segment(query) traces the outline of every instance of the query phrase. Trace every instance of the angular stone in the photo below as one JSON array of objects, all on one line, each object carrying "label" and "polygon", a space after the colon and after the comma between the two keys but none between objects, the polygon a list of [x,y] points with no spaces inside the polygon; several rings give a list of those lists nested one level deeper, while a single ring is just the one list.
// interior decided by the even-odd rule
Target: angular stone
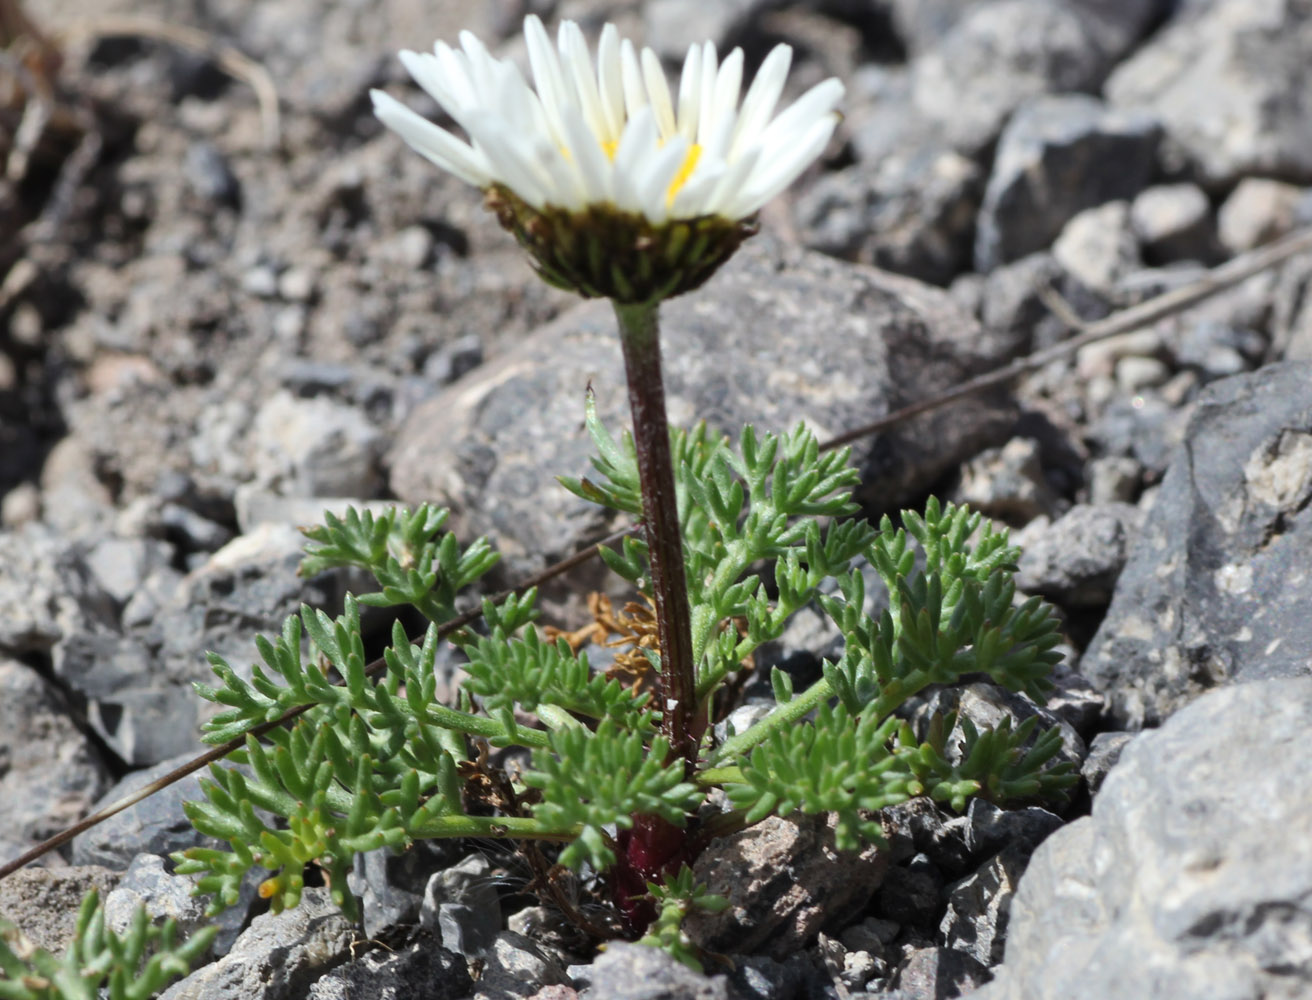
[{"label": "angular stone", "polygon": [[1104,606],[1110,601],[1114,586],[1143,521],[1143,513],[1135,506],[1123,502],[1095,505],[1078,504],[1040,532],[1029,534],[1023,549],[1016,578],[1017,587],[1025,593],[1038,594],[1066,607]]},{"label": "angular stone", "polygon": [[461,1000],[471,995],[474,985],[469,976],[466,960],[425,936],[403,949],[371,951],[331,971],[314,982],[306,995],[307,1000],[406,1000],[419,997],[429,1000]]},{"label": "angular stone", "polygon": [[269,912],[255,918],[226,956],[211,964],[202,967],[164,992],[160,1000],[232,1000],[235,996],[250,1000],[302,1000],[312,983],[329,970],[350,960],[355,929],[331,900],[327,889],[311,888],[304,891],[299,906],[277,915]]},{"label": "angular stone", "polygon": [[1125,729],[1155,724],[1206,689],[1231,681],[1309,673],[1308,649],[1312,647],[1312,619],[1305,613],[1312,599],[1312,576],[1306,572],[1306,556],[1312,541],[1312,401],[1312,364],[1288,362],[1213,383],[1202,392],[1186,433],[1185,447],[1177,452],[1119,580],[1109,612],[1081,662],[1081,671],[1109,698],[1111,715]]},{"label": "angular stone", "polygon": [[613,942],[591,966],[591,996],[611,998],[615,1000],[731,1000],[728,983],[724,975],[710,976],[696,973],[662,951],[644,946],[622,942]]},{"label": "angular stone", "polygon": [[118,882],[121,875],[97,865],[64,867],[56,869],[33,867],[20,869],[0,882],[0,913],[4,919],[14,923],[31,943],[60,957],[73,941],[79,908],[86,894],[93,889],[98,892],[102,901]]},{"label": "angular stone", "polygon": [[787,819],[772,816],[756,825],[714,843],[693,865],[697,879],[728,899],[731,906],[719,913],[696,912],[684,921],[684,928],[698,945],[719,952],[749,953],[761,951],[781,959],[805,946],[828,923],[859,912],[877,890],[889,866],[889,854],[870,845],[855,853],[838,852],[833,845],[832,819],[827,827],[825,817],[798,816]]},{"label": "angular stone", "polygon": [[1019,109],[1001,136],[980,213],[975,245],[975,268],[982,272],[1047,247],[1076,213],[1111,200],[1133,198],[1148,182],[1154,169],[1160,126],[1150,113],[1112,110],[1093,97],[1076,94],[1038,98]]},{"label": "angular stone", "polygon": [[982,964],[991,967],[1002,961],[1010,910],[1016,887],[1028,861],[1028,853],[1014,848],[1009,848],[988,861],[976,872],[949,887],[947,909],[939,928],[946,946],[970,955]]},{"label": "angular stone", "polygon": [[0,756],[0,838],[11,845],[33,844],[54,834],[90,813],[92,805],[111,781],[107,767],[87,736],[75,725],[58,690],[30,667],[0,656]]},{"label": "angular stone", "polygon": [[1172,144],[1181,152],[1205,188],[1226,189],[1245,175],[1278,176],[1301,183],[1312,182],[1312,118],[1306,113],[1306,95],[1312,87],[1312,63],[1306,57],[1312,49],[1312,12],[1304,4],[1279,0],[1221,0],[1196,6],[1174,19],[1112,73],[1104,89],[1110,103],[1121,108],[1149,108],[1160,117]]},{"label": "angular stone", "polygon": [[1132,996],[1144,1000],[1216,1000],[1220,998],[1304,996],[1312,987],[1312,893],[1312,789],[1302,752],[1312,720],[1312,678],[1302,677],[1239,685],[1207,694],[1133,741],[1093,802],[1092,813],[1049,838],[1032,859],[1013,902],[1005,961],[995,982],[975,995],[982,1000],[1028,1000],[1053,997],[1087,1000]]}]

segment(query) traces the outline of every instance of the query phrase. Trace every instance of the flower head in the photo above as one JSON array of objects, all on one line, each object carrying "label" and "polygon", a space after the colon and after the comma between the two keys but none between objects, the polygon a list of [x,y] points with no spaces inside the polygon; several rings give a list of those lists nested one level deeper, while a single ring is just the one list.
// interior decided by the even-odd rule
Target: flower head
[{"label": "flower head", "polygon": [[462,33],[458,50],[438,41],[432,54],[401,52],[406,69],[468,135],[468,142],[431,123],[382,91],[372,91],[376,116],[431,162],[485,191],[499,219],[529,249],[545,278],[587,294],[634,302],[674,294],[701,284],[750,232],[751,216],[792,182],[824,149],[836,125],[843,86],[834,78],[817,85],[775,117],[792,54],[785,44],[772,50],[740,103],[744,54],[737,48],[720,63],[713,43],[690,46],[676,95],[671,94],[659,59],[649,48],[640,52],[609,23],[602,32],[595,63],[577,23],[563,22],[554,48],[539,18],[528,16],[525,27],[533,87],[511,61],[493,57],[472,33]]}]

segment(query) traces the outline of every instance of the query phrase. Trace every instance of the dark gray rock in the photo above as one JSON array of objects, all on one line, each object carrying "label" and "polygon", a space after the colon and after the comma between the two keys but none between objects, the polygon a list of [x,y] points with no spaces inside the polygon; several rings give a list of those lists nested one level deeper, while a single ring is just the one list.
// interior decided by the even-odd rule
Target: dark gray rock
[{"label": "dark gray rock", "polygon": [[970,160],[946,147],[922,146],[909,153],[895,153],[871,165],[860,164],[823,176],[799,198],[796,211],[804,242],[812,248],[943,286],[969,265],[969,246],[983,185],[980,169]]},{"label": "dark gray rock", "polygon": [[0,837],[13,846],[33,844],[54,834],[85,816],[110,782],[109,772],[93,744],[71,719],[65,700],[54,686],[25,664],[0,656],[0,756]]},{"label": "dark gray rock", "polygon": [[[700,292],[671,300],[662,311],[667,403],[671,422],[684,426],[701,419],[734,435],[748,421],[763,429],[787,429],[803,419],[822,439],[928,396],[1000,361],[998,345],[978,340],[978,326],[937,289],[757,237]],[[399,433],[389,458],[392,490],[405,501],[432,500],[451,506],[462,535],[493,534],[512,575],[530,571],[600,535],[612,521],[606,513],[571,496],[551,481],[556,474],[587,475],[592,446],[581,426],[586,386],[595,387],[601,417],[616,432],[629,421],[614,318],[606,303],[590,303],[576,308],[416,408]],[[988,399],[950,408],[855,444],[854,461],[882,505],[890,505],[928,486],[939,474],[1002,434],[1008,412]]]},{"label": "dark gray rock", "polygon": [[427,884],[420,913],[420,921],[423,926],[438,932],[443,945],[470,958],[481,956],[493,943],[502,926],[501,908],[498,894],[490,873],[491,867],[486,857],[480,854],[472,854],[453,866],[434,874]]},{"label": "dark gray rock", "polygon": [[965,952],[939,946],[914,950],[898,970],[895,980],[899,1000],[931,1000],[962,995],[987,982],[990,976],[989,969]]},{"label": "dark gray rock", "polygon": [[951,877],[961,877],[976,869],[990,857],[1006,850],[1026,859],[1049,835],[1062,826],[1063,822],[1060,817],[1038,806],[1005,810],[983,799],[972,798],[964,815],[949,818],[924,841],[924,849],[944,873]]},{"label": "dark gray rock", "polygon": [[1312,121],[1306,112],[1306,95],[1312,84],[1312,69],[1305,55],[1312,47],[1312,13],[1302,3],[1227,0],[1198,6],[1166,26],[1112,73],[1104,89],[1112,105],[1128,108],[1151,108],[1160,118],[1172,142],[1206,188],[1224,189],[1248,174],[1282,177],[1301,182],[1312,181]]},{"label": "dark gray rock", "polygon": [[308,1000],[408,1000],[419,997],[429,1000],[459,1000],[470,995],[474,988],[464,959],[431,939],[423,937],[401,950],[371,951],[327,973],[312,984],[306,996]]},{"label": "dark gray rock", "polygon": [[728,981],[723,975],[709,976],[694,972],[662,951],[635,944],[615,941],[593,962],[588,997],[622,1000],[730,1000]]},{"label": "dark gray rock", "polygon": [[997,137],[1009,116],[1028,99],[1049,93],[1093,90],[1101,83],[1110,65],[1107,54],[1099,46],[1090,20],[1068,4],[1039,0],[999,0],[974,5],[950,28],[940,41],[913,64],[913,96],[917,108],[953,146],[972,156],[982,153]]},{"label": "dark gray rock", "polygon": [[889,866],[889,854],[870,845],[855,853],[838,852],[833,845],[832,818],[800,816],[787,819],[771,816],[757,825],[716,841],[693,865],[697,879],[729,900],[730,906],[719,914],[695,912],[684,923],[685,930],[699,946],[718,952],[764,952],[780,960],[805,946],[825,925],[859,913],[877,890]]},{"label": "dark gray rock", "polygon": [[1041,294],[1045,288],[1057,292],[1084,322],[1101,318],[1110,311],[1104,300],[1073,277],[1047,251],[1028,255],[992,270],[984,279],[981,293],[980,316],[989,337],[998,338],[1003,344],[1014,344],[1019,354],[1051,345],[1069,337],[1071,330],[1062,319],[1054,315]]},{"label": "dark gray rock", "polygon": [[1131,208],[1131,224],[1147,263],[1164,264],[1182,260],[1191,260],[1209,262],[1217,256],[1215,225],[1209,200],[1201,188],[1190,182],[1151,186],[1136,195]]},{"label": "dark gray rock", "polygon": [[[419,841],[404,851],[379,850],[357,855],[353,871],[348,876],[348,885],[363,904],[363,925],[367,935],[374,937],[387,928],[401,923],[412,924],[419,919],[425,896],[425,885],[451,862],[454,854],[454,844],[449,841]],[[424,925],[436,935],[436,923]]]},{"label": "dark gray rock", "polygon": [[1002,133],[979,215],[974,257],[976,270],[983,272],[1046,247],[1076,213],[1111,200],[1134,198],[1151,178],[1161,128],[1151,113],[1111,110],[1093,97],[1078,95],[1041,97],[1021,107]]},{"label": "dark gray rock", "polygon": [[1257,330],[1220,322],[1205,320],[1188,325],[1174,348],[1175,361],[1177,365],[1197,372],[1204,382],[1243,373],[1259,365],[1267,346],[1267,339]]},{"label": "dark gray rock", "polygon": [[168,989],[160,1000],[231,1000],[234,996],[252,1000],[302,1000],[312,983],[328,971],[351,960],[351,949],[356,937],[353,927],[330,899],[327,889],[311,888],[304,892],[299,906],[277,915],[269,913],[256,917],[224,958],[202,967]]},{"label": "dark gray rock", "polygon": [[1123,395],[1111,400],[1087,431],[1088,438],[1103,455],[1130,458],[1137,463],[1145,479],[1155,482],[1161,479],[1184,437],[1192,410],[1190,406],[1173,406],[1158,393],[1150,390],[1127,398]]},{"label": "dark gray rock", "polygon": [[816,974],[805,955],[794,955],[782,963],[767,956],[735,956],[734,968],[728,975],[734,994],[742,1000],[793,1000],[805,995],[804,987]]},{"label": "dark gray rock", "polygon": [[1109,773],[1119,760],[1123,751],[1135,737],[1134,734],[1123,732],[1106,732],[1097,734],[1091,742],[1088,754],[1081,769],[1081,775],[1085,781],[1090,796],[1096,796]]},{"label": "dark gray rock", "polygon": [[1012,906],[1005,961],[995,982],[976,995],[982,1000],[1027,1000],[1052,997],[1091,1000],[1117,996],[1198,1000],[1226,997],[1295,997],[1308,993],[1307,928],[1312,925],[1312,842],[1304,834],[1312,820],[1312,792],[1301,751],[1312,723],[1312,678],[1296,678],[1246,684],[1212,692],[1176,713],[1158,730],[1140,735],[1127,749],[1093,802],[1092,813],[1051,837],[1032,858]]},{"label": "dark gray rock", "polygon": [[[183,801],[205,799],[198,782],[209,774],[203,769],[170,785],[78,835],[72,842],[72,858],[76,865],[101,865],[114,870],[123,870],[140,854],[166,856],[193,846],[224,847],[226,843],[203,837],[187,820],[182,808]],[[94,808],[99,810],[133,793],[192,759],[195,753],[186,753],[125,776],[96,802]]]},{"label": "dark gray rock", "polygon": [[1304,566],[1312,538],[1312,390],[1312,365],[1287,362],[1209,385],[1199,397],[1182,448],[1171,465],[1118,584],[1110,610],[1081,663],[1081,671],[1109,698],[1111,715],[1126,728],[1155,724],[1204,690],[1228,682],[1308,673],[1307,649],[1312,647],[1312,620],[1305,612],[1312,598],[1312,580]]},{"label": "dark gray rock", "polygon": [[1026,593],[1038,594],[1066,607],[1105,606],[1110,600],[1115,584],[1143,521],[1143,512],[1126,502],[1095,505],[1078,504],[1041,531],[1027,533],[1016,579],[1017,587]]},{"label": "dark gray rock", "polygon": [[925,854],[917,854],[905,864],[890,867],[873,899],[873,908],[883,919],[925,930],[933,929],[943,913],[943,876]]},{"label": "dark gray rock", "polygon": [[1012,847],[996,855],[974,873],[948,887],[947,907],[939,928],[946,946],[970,955],[983,965],[991,967],[999,964],[1002,960],[1010,909],[1017,885],[1028,861],[1029,852]]}]

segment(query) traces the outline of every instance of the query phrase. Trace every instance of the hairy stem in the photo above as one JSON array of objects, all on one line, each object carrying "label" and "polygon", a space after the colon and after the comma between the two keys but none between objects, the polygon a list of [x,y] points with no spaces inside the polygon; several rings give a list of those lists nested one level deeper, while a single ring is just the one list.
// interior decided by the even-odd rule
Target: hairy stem
[{"label": "hairy stem", "polygon": [[690,773],[696,758],[700,733],[696,733],[696,682],[692,650],[690,613],[662,377],[658,320],[658,301],[637,304],[614,303],[621,334],[643,506],[643,519],[648,547],[661,658],[659,684],[662,734],[668,739],[673,755],[684,758]]}]

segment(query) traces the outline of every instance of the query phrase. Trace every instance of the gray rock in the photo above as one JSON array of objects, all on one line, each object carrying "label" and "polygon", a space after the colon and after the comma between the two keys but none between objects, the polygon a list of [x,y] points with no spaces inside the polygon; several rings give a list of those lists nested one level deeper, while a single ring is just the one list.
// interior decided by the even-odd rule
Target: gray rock
[{"label": "gray rock", "polygon": [[1028,255],[992,270],[983,280],[980,315],[988,336],[997,338],[1022,353],[1054,344],[1067,338],[1071,331],[1062,319],[1054,315],[1040,293],[1046,288],[1053,290],[1085,321],[1095,320],[1107,315],[1108,308],[1104,300],[1073,277],[1047,251]]},{"label": "gray rock", "polygon": [[987,0],[891,0],[889,5],[893,26],[911,56],[918,56],[934,48],[960,19],[973,7],[982,5]]},{"label": "gray rock", "polygon": [[662,951],[635,944],[615,941],[593,962],[589,997],[619,1000],[730,1000],[729,986],[725,976],[708,976],[694,972]]},{"label": "gray rock", "polygon": [[1121,732],[1100,733],[1090,742],[1088,754],[1081,769],[1081,775],[1085,781],[1090,796],[1096,796],[1109,773],[1119,760],[1123,751],[1135,737],[1134,734]]},{"label": "gray rock", "polygon": [[1203,5],[1171,22],[1114,71],[1104,88],[1109,101],[1119,108],[1150,108],[1159,116],[1172,142],[1207,189],[1227,188],[1248,174],[1283,177],[1299,182],[1312,181],[1312,121],[1306,113],[1305,96],[1312,84],[1312,70],[1305,55],[1312,46],[1312,13],[1299,3],[1224,0]]},{"label": "gray rock", "polygon": [[1154,264],[1163,264],[1183,260],[1210,261],[1217,255],[1215,228],[1210,203],[1202,189],[1191,183],[1184,182],[1150,187],[1136,195],[1131,208],[1131,225],[1147,261]]},{"label": "gray rock", "polygon": [[1049,93],[1089,91],[1101,84],[1111,62],[1096,42],[1090,21],[1069,5],[1042,0],[998,0],[972,6],[935,46],[913,64],[913,97],[918,110],[933,123],[949,143],[971,156],[981,153],[995,140],[1009,116],[1028,99]]},{"label": "gray rock", "polygon": [[1267,346],[1266,338],[1256,330],[1215,321],[1204,320],[1187,326],[1174,351],[1176,364],[1197,372],[1205,382],[1242,373],[1259,365]]},{"label": "gray rock", "polygon": [[988,981],[990,974],[987,968],[967,953],[947,948],[931,947],[914,950],[899,969],[895,981],[899,1000],[936,1000],[941,997],[960,996]]},{"label": "gray rock", "polygon": [[178,924],[180,938],[188,936],[210,922],[204,917],[208,899],[193,895],[194,883],[191,879],[169,873],[162,858],[152,854],[139,854],[131,863],[119,883],[103,900],[106,924],[121,934],[131,925],[138,907],[144,906],[149,917],[157,924],[172,918]]},{"label": "gray rock", "polygon": [[1249,177],[1242,179],[1219,209],[1217,219],[1218,238],[1222,246],[1232,254],[1242,253],[1281,236],[1294,228],[1296,210],[1307,191],[1295,185],[1266,178]]},{"label": "gray rock", "polygon": [[835,986],[848,990],[860,990],[885,984],[890,976],[891,970],[880,949],[873,951],[849,946],[844,942],[821,932],[815,949]]},{"label": "gray rock", "polygon": [[683,59],[690,45],[712,40],[723,51],[732,31],[761,10],[776,5],[768,0],[725,0],[711,4],[695,0],[654,0],[642,6],[646,44],[667,60],[678,63]]},{"label": "gray rock", "polygon": [[[670,301],[663,310],[666,391],[670,422],[685,426],[699,419],[734,434],[748,421],[763,429],[787,429],[803,419],[823,439],[932,394],[1000,361],[1000,345],[978,340],[978,327],[938,289],[757,238],[749,242],[704,291]],[[600,535],[612,521],[606,513],[567,494],[550,479],[559,474],[587,475],[593,449],[580,424],[587,384],[597,389],[600,416],[616,432],[629,421],[614,317],[605,303],[589,303],[569,312],[417,408],[401,428],[389,458],[392,490],[405,501],[432,500],[452,507],[461,535],[493,534],[511,575],[530,571]],[[915,421],[854,445],[854,461],[884,506],[911,496],[956,462],[994,440],[1006,424],[1006,412],[988,399],[936,412],[929,421]]]},{"label": "gray rock", "polygon": [[1280,360],[1312,360],[1312,262],[1294,260],[1285,266],[1274,294],[1271,324],[1270,358]]},{"label": "gray rock", "polygon": [[781,960],[806,945],[825,926],[859,913],[876,891],[889,867],[890,855],[869,845],[856,853],[838,852],[833,845],[833,834],[824,817],[799,816],[787,819],[771,816],[757,825],[716,841],[693,865],[697,879],[728,899],[731,905],[719,914],[695,912],[684,923],[685,930],[699,946],[718,952],[763,952]]},{"label": "gray rock", "polygon": [[474,994],[474,1000],[511,1000],[522,997],[532,997],[542,986],[569,985],[570,980],[560,962],[532,940],[510,931],[502,931],[496,938],[486,956],[484,970]]},{"label": "gray rock", "polygon": [[793,1000],[806,995],[805,988],[808,981],[816,975],[806,955],[799,954],[790,957],[786,962],[779,962],[767,956],[735,956],[733,969],[729,974],[729,980],[736,995],[744,1000]]},{"label": "gray rock", "polygon": [[330,899],[327,889],[311,888],[304,891],[299,907],[279,914],[267,913],[255,918],[226,956],[211,964],[202,967],[164,992],[160,1000],[231,1000],[234,996],[252,1000],[302,1000],[312,983],[328,971],[349,961],[355,937],[354,929]]},{"label": "gray rock", "polygon": [[1136,460],[1128,456],[1107,455],[1094,458],[1086,464],[1086,473],[1089,503],[1095,506],[1110,503],[1134,501],[1138,495],[1142,485],[1143,468]]},{"label": "gray rock", "polygon": [[1184,436],[1192,408],[1171,405],[1157,392],[1148,391],[1131,398],[1113,398],[1085,433],[1103,455],[1133,459],[1143,472],[1143,478],[1152,482],[1159,480],[1165,472]]},{"label": "gray rock", "polygon": [[979,215],[974,257],[976,270],[983,272],[1046,247],[1076,213],[1111,200],[1133,198],[1149,182],[1153,169],[1161,128],[1151,113],[1111,110],[1094,98],[1082,95],[1041,97],[1021,107],[1002,133]]},{"label": "gray rock", "polygon": [[924,145],[908,153],[894,154],[872,165],[860,164],[823,176],[798,199],[796,211],[804,242],[815,249],[943,286],[969,265],[969,245],[983,184],[980,170],[971,160],[948,148]]},{"label": "gray rock", "polygon": [[1312,790],[1301,753],[1312,718],[1312,678],[1296,678],[1241,685],[1210,693],[1172,716],[1161,728],[1134,739],[1094,800],[1092,813],[1051,837],[1033,857],[1013,903],[1005,961],[994,984],[976,994],[982,1000],[1037,1000],[1058,997],[1080,1000],[1121,996],[1182,999],[1303,996],[1309,991],[1307,928],[1312,922],[1312,843],[1304,834],[1312,820]]},{"label": "gray rock", "polygon": [[261,408],[255,417],[252,443],[256,453],[256,477],[262,484],[277,486],[287,495],[317,497],[350,497],[368,499],[376,495],[381,484],[378,462],[383,446],[383,436],[354,408],[323,398],[299,399],[285,392],[277,392]]},{"label": "gray rock", "polygon": [[[183,801],[205,799],[198,782],[209,774],[203,769],[140,801],[74,838],[71,846],[73,862],[79,865],[99,865],[116,870],[126,869],[134,858],[142,854],[166,856],[193,846],[224,847],[225,843],[201,836],[191,825],[182,810]],[[194,751],[161,762],[153,767],[130,773],[113,786],[93,807],[99,810],[133,793],[192,759]]]},{"label": "gray rock", "polygon": [[983,799],[972,798],[964,815],[950,817],[924,839],[924,849],[944,873],[952,877],[959,877],[975,870],[989,858],[1006,850],[1025,860],[1052,832],[1064,825],[1060,817],[1038,806],[1005,810]]},{"label": "gray rock", "polygon": [[1002,961],[1011,904],[1018,883],[1028,860],[1028,852],[1010,848],[993,857],[976,872],[949,887],[946,912],[939,927],[946,947],[969,954],[983,965],[993,967]]},{"label": "gray rock", "polygon": [[371,951],[329,972],[311,984],[306,994],[307,1000],[409,1000],[418,996],[428,1000],[457,1000],[470,996],[474,988],[464,959],[430,939],[422,938],[400,950]]},{"label": "gray rock", "polygon": [[889,869],[873,900],[873,909],[884,919],[920,929],[931,930],[943,914],[943,898],[944,878],[930,859],[925,854],[918,854],[903,865],[895,865]]},{"label": "gray rock", "polygon": [[15,532],[0,532],[0,609],[0,653],[16,656],[36,655],[54,660],[57,674],[64,639],[110,628],[116,619],[113,600],[102,590],[75,547],[61,543],[54,534],[40,524],[30,524]]},{"label": "gray rock", "polygon": [[[404,851],[379,850],[357,855],[353,871],[348,876],[348,886],[362,902],[364,930],[367,935],[373,937],[398,924],[412,924],[420,918],[425,899],[425,887],[455,857],[455,845],[450,841],[430,840],[418,842]],[[438,929],[436,923],[425,922],[424,926],[436,935]],[[443,940],[444,946],[455,947],[449,941]],[[496,912],[499,923],[499,907]]]},{"label": "gray rock", "polygon": [[119,881],[120,874],[98,866],[73,866],[60,868],[26,867],[0,881],[0,913],[4,919],[14,923],[31,943],[61,957],[74,939],[79,908],[86,894],[94,888],[103,900]]},{"label": "gray rock", "polygon": [[954,500],[988,516],[1012,524],[1025,524],[1040,516],[1056,514],[1061,501],[1047,481],[1040,460],[1039,443],[1031,438],[1016,437],[1000,448],[988,449],[963,465],[959,484],[953,492]]},{"label": "gray rock", "polygon": [[434,874],[427,884],[420,913],[420,924],[439,932],[443,945],[466,957],[480,957],[493,943],[502,927],[500,900],[490,873],[491,867],[486,857],[480,854],[472,854],[453,866]]},{"label": "gray rock", "polygon": [[1125,502],[1096,505],[1076,505],[1041,532],[1030,534],[1023,548],[1016,580],[1018,588],[1027,593],[1038,594],[1067,607],[1105,606],[1110,600],[1114,586],[1143,520],[1143,513],[1136,507]]},{"label": "gray rock", "polygon": [[1141,267],[1137,243],[1131,227],[1129,202],[1113,201],[1082,211],[1070,219],[1062,229],[1051,250],[1058,264],[1087,287],[1109,298],[1123,277]]},{"label": "gray rock", "polygon": [[1206,689],[1230,681],[1308,673],[1307,649],[1312,645],[1312,623],[1305,611],[1312,596],[1312,578],[1305,571],[1305,557],[1312,540],[1312,517],[1307,502],[1312,493],[1312,365],[1290,362],[1210,384],[1199,397],[1182,449],[1173,461],[1118,584],[1110,610],[1081,663],[1082,672],[1109,698],[1111,715],[1127,729],[1156,723]]},{"label": "gray rock", "polygon": [[32,668],[0,656],[0,778],[0,836],[13,845],[32,844],[53,835],[85,816],[110,782],[108,769],[88,737],[75,725],[60,692]]}]

